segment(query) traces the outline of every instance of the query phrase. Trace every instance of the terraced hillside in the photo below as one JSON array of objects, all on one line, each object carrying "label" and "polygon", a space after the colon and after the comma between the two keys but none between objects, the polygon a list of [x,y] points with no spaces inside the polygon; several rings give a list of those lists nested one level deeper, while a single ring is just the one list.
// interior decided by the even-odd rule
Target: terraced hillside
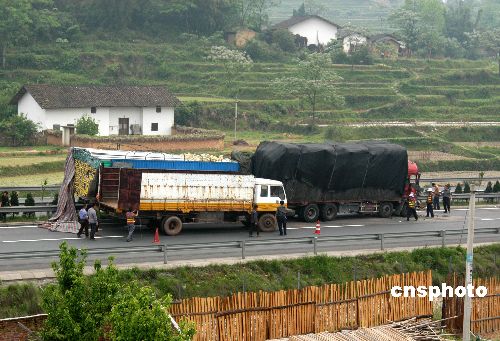
[{"label": "terraced hillside", "polygon": [[[261,139],[276,139],[321,141],[326,138],[339,141],[378,138],[393,140],[417,152],[432,150],[447,154],[441,164],[434,163],[443,155],[437,154],[423,162],[429,165],[428,170],[500,170],[499,148],[462,144],[469,142],[500,141],[500,81],[494,61],[442,60],[420,60],[416,59],[380,60],[369,66],[325,65],[338,73],[344,79],[337,83],[339,91],[345,98],[345,106],[337,108],[327,103],[320,103],[315,126],[311,126],[311,113],[298,99],[279,96],[271,84],[274,79],[292,75],[296,69],[295,61],[289,58],[282,63],[255,63],[235,84],[241,88],[239,99],[238,137],[249,141],[252,149]],[[232,142],[234,121],[234,99],[227,96],[224,86],[224,68],[205,59],[210,46],[216,42],[205,40],[189,40],[183,45],[172,44],[134,43],[100,41],[55,46],[43,45],[27,49],[9,50],[8,59],[15,64],[14,68],[0,71],[0,111],[16,109],[6,104],[23,83],[81,84],[165,84],[184,101],[185,106],[177,111],[176,123],[225,130],[228,142]],[[475,127],[472,123],[462,127],[449,127],[450,123],[459,125],[463,122],[482,122],[487,126]],[[393,122],[406,123],[406,127],[387,127]],[[370,123],[376,127],[362,127]]]}]

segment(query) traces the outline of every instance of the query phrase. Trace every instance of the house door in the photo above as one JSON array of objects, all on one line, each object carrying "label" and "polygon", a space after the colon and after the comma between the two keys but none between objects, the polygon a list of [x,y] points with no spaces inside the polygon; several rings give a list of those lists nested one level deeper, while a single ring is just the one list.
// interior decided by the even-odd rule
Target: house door
[{"label": "house door", "polygon": [[117,119],[119,120],[119,135],[128,135],[129,133],[129,118],[121,118]]}]

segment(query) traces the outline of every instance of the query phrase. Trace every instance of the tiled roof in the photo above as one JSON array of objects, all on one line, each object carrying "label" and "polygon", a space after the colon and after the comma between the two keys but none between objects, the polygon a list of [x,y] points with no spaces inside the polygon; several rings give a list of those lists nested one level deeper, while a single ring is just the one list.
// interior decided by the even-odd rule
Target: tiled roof
[{"label": "tiled roof", "polygon": [[105,107],[153,107],[157,106],[170,107],[178,106],[180,102],[176,97],[163,86],[96,86],[92,85],[84,86],[71,86],[45,85],[38,84],[34,85],[24,85],[12,99],[9,103],[15,106],[25,93],[30,93],[31,95],[41,107],[45,109],[66,108]]},{"label": "tiled roof", "polygon": [[295,16],[276,24],[271,28],[276,29],[288,29],[288,28],[306,20],[314,18],[319,19],[337,27],[342,27],[326,19],[316,15],[308,15],[306,16]]}]

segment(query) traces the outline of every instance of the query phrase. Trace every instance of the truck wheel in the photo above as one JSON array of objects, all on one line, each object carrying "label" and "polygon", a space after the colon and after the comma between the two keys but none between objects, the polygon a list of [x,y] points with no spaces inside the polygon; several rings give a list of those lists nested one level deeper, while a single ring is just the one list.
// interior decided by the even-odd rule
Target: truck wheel
[{"label": "truck wheel", "polygon": [[318,220],[319,216],[319,209],[318,205],[314,204],[310,204],[306,206],[305,206],[303,210],[303,214],[302,216],[305,222],[315,222]]},{"label": "truck wheel", "polygon": [[336,205],[334,204],[326,204],[321,206],[321,219],[324,221],[330,221],[335,219],[337,215],[338,210]]},{"label": "truck wheel", "polygon": [[393,204],[391,203],[384,202],[380,204],[379,209],[379,213],[380,217],[387,218],[388,218],[392,216],[393,208]]},{"label": "truck wheel", "polygon": [[267,213],[268,214],[263,214],[259,219],[258,223],[260,231],[265,232],[271,232],[275,231],[277,227],[277,223],[276,218],[274,215]]},{"label": "truck wheel", "polygon": [[182,229],[182,223],[181,219],[176,216],[169,216],[171,217],[167,217],[163,218],[162,227],[163,227],[163,231],[166,235],[173,236],[174,236],[180,233]]}]

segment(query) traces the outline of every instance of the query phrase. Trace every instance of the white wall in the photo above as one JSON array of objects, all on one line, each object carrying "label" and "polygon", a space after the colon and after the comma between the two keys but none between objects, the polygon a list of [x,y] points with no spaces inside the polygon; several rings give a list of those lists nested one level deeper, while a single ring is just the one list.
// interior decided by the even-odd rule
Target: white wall
[{"label": "white wall", "polygon": [[52,126],[46,128],[45,121],[46,121],[45,116],[45,110],[39,106],[39,105],[29,93],[25,93],[22,97],[18,102],[18,114],[22,113],[26,114],[27,118],[38,124],[39,124],[39,131],[44,130],[48,128],[52,129]]},{"label": "white wall", "polygon": [[343,49],[345,53],[349,53],[350,47],[351,45],[356,46],[364,45],[367,41],[366,37],[357,34],[353,34],[348,36],[344,37],[343,42]]},{"label": "white wall", "polygon": [[[156,107],[144,107],[142,112],[143,114],[143,121],[142,125],[143,131],[143,135],[171,135],[171,129],[174,124],[174,108],[170,107],[161,107],[161,112],[159,113],[156,112]],[[158,131],[151,131],[151,123],[158,123]]]},{"label": "white wall", "polygon": [[[133,124],[137,124],[142,125],[142,108],[136,107],[110,107],[109,110],[109,135],[118,135],[119,131],[119,118],[129,118],[129,127]],[[129,135],[131,132],[129,128]]]},{"label": "white wall", "polygon": [[290,27],[288,30],[294,34],[298,34],[308,39],[307,44],[309,45],[318,43],[318,39],[320,44],[325,45],[332,39],[336,39],[337,35],[337,27],[330,24],[318,18],[310,18]]},{"label": "white wall", "polygon": [[91,108],[62,108],[60,109],[46,109],[45,125],[44,129],[52,129],[54,124],[65,125],[72,124],[76,125],[77,120],[84,115],[87,115],[93,118],[99,126],[99,135],[104,136],[108,135],[109,130],[108,126],[109,126],[108,119],[107,108],[97,108],[97,112],[95,114],[91,113]]}]

